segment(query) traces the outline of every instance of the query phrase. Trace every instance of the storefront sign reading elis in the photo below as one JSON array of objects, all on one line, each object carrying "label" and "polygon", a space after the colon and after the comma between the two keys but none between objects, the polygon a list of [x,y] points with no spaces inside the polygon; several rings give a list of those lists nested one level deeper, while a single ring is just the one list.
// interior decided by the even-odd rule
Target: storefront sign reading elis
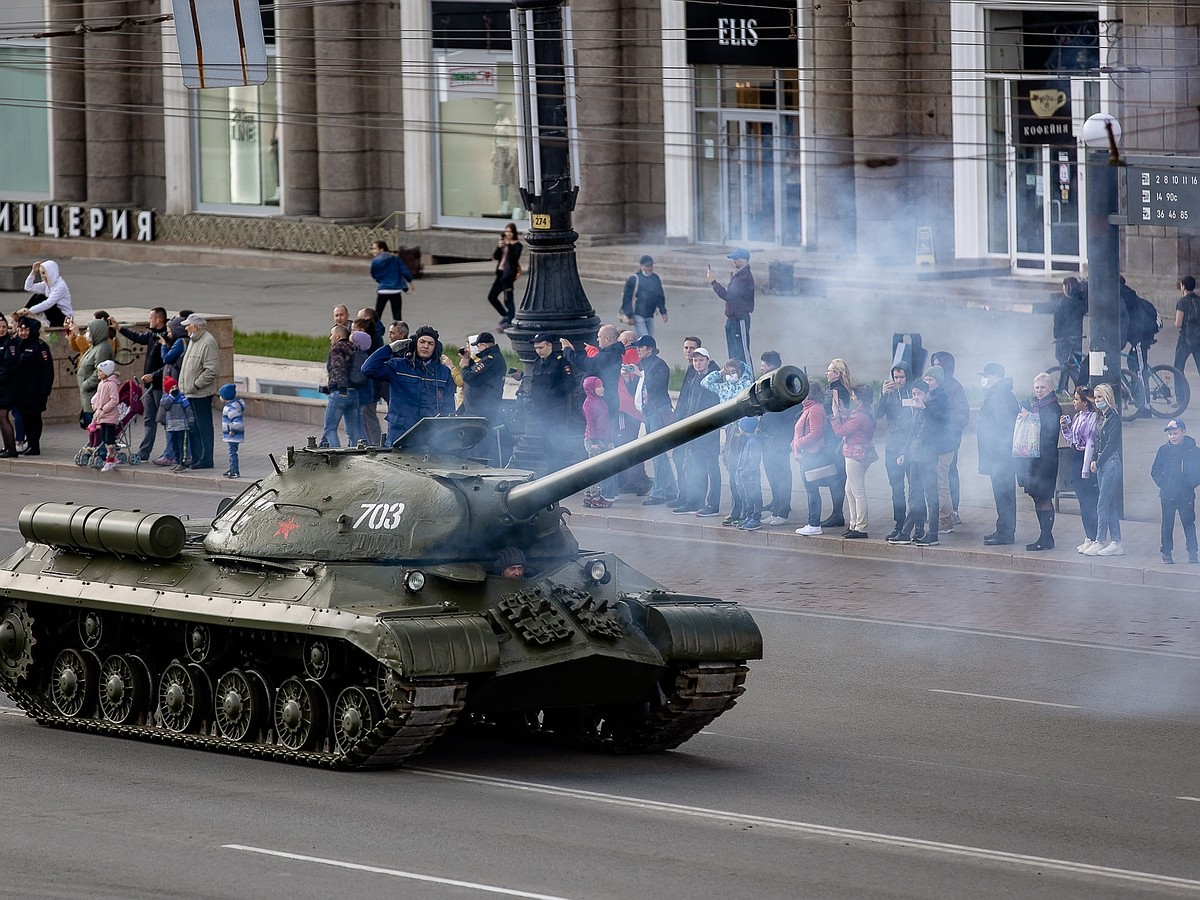
[{"label": "storefront sign reading elis", "polygon": [[102,238],[125,241],[150,242],[155,240],[155,214],[152,210],[108,209],[100,207],[66,206],[25,202],[0,201],[0,233],[17,233],[32,236],[42,235],[55,238]]},{"label": "storefront sign reading elis", "polygon": [[798,37],[795,0],[755,0],[754,4],[688,2],[686,8],[687,47],[688,63],[692,65],[707,64],[795,68],[798,64]]}]

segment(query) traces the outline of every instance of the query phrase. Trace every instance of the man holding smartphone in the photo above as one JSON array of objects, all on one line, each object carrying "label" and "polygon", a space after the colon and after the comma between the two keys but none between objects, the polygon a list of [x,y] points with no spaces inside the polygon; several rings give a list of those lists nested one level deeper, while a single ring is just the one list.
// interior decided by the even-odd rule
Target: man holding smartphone
[{"label": "man holding smartphone", "polygon": [[718,297],[725,301],[727,350],[730,358],[738,359],[751,368],[750,343],[750,327],[755,298],[755,285],[749,264],[750,254],[745,248],[737,248],[727,256],[733,263],[734,271],[727,285],[723,286],[717,281],[710,264],[706,273],[706,279]]}]

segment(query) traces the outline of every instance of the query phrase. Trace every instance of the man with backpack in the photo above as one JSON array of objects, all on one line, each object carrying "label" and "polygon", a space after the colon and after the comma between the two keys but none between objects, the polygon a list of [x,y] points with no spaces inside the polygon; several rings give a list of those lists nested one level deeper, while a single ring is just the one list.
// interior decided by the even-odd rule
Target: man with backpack
[{"label": "man with backpack", "polygon": [[1179,288],[1181,296],[1176,305],[1175,326],[1180,329],[1175,354],[1174,367],[1183,373],[1188,357],[1192,357],[1200,372],[1200,299],[1195,292],[1196,282],[1194,276],[1188,275],[1180,279]]},{"label": "man with backpack", "polygon": [[1127,357],[1129,369],[1137,379],[1136,384],[1140,386],[1138,399],[1138,418],[1149,418],[1151,414],[1148,403],[1148,387],[1147,378],[1149,371],[1148,352],[1151,345],[1156,342],[1156,335],[1161,327],[1161,318],[1157,309],[1152,302],[1138,295],[1136,291],[1126,283],[1124,276],[1120,276],[1120,294],[1125,314],[1123,318],[1127,323],[1124,335],[1130,349]]}]

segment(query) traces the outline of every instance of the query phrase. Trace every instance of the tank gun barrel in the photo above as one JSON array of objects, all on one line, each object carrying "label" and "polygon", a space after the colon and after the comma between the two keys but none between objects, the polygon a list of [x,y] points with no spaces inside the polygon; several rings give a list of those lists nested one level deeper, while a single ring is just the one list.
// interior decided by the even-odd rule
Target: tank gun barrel
[{"label": "tank gun barrel", "polygon": [[804,374],[793,366],[784,366],[762,376],[736,397],[662,428],[637,440],[533,481],[517,485],[507,493],[507,510],[516,519],[526,519],[540,509],[598,482],[741,418],[786,410],[802,402],[808,394],[808,383]]}]

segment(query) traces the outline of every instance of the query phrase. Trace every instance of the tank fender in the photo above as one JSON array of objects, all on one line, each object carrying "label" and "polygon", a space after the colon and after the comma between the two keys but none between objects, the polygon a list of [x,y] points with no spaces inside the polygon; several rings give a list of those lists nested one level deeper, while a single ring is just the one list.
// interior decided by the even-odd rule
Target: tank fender
[{"label": "tank fender", "polygon": [[384,616],[380,618],[394,638],[404,673],[409,676],[427,676],[487,673],[494,672],[499,668],[500,658],[499,644],[488,622],[479,615],[441,615],[424,617]]},{"label": "tank fender", "polygon": [[667,659],[708,661],[762,659],[763,643],[761,632],[750,614],[737,604],[713,599],[658,591],[648,591],[633,599],[634,603],[642,605],[645,611],[645,626],[647,637]]}]

